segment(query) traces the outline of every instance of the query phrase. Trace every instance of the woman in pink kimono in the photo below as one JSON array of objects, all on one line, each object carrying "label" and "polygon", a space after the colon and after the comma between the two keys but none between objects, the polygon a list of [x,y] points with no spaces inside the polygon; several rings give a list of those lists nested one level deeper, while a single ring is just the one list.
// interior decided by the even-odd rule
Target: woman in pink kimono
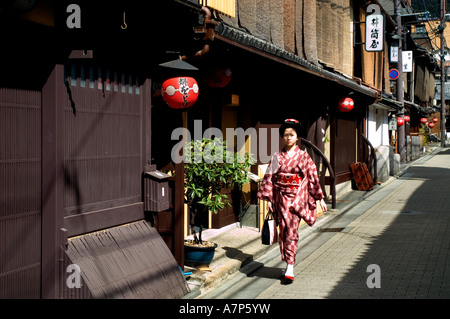
[{"label": "woman in pink kimono", "polygon": [[268,209],[272,211],[279,227],[279,242],[282,260],[288,264],[284,276],[288,283],[294,281],[294,275],[293,271],[298,244],[298,229],[301,218],[310,226],[314,224],[317,216],[316,203],[318,199],[324,212],[327,208],[319,181],[316,166],[307,152],[303,151],[297,146],[298,136],[300,125],[298,121],[293,119],[288,119],[280,126],[280,135],[284,140],[284,148],[273,155],[257,194],[257,198],[268,201]]}]

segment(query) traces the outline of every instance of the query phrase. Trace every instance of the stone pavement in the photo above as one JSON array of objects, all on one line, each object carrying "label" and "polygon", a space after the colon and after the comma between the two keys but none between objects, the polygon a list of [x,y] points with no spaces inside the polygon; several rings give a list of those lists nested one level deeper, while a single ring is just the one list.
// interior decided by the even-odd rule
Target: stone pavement
[{"label": "stone pavement", "polygon": [[[266,246],[260,245],[260,234],[257,229],[241,228],[231,224],[228,229],[211,234],[211,240],[219,241],[218,254],[211,265],[211,272],[200,272],[195,270],[188,282],[192,291],[186,298],[260,298],[268,299],[309,298],[448,298],[450,294],[450,262],[448,257],[450,241],[450,195],[450,149],[438,150],[437,155],[424,157],[408,167],[400,178],[393,178],[370,192],[353,191],[338,200],[338,209],[319,218],[314,227],[300,227],[300,243],[295,271],[296,279],[292,285],[283,285],[279,279],[283,265],[280,261],[278,245]],[[262,282],[266,289],[247,292],[258,282]],[[237,283],[237,289],[230,288]]]}]

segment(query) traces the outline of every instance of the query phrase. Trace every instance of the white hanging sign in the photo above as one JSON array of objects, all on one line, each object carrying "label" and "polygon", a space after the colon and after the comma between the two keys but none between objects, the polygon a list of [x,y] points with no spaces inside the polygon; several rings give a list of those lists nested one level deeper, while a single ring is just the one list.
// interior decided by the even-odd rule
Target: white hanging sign
[{"label": "white hanging sign", "polygon": [[403,72],[412,72],[413,66],[413,51],[402,51],[402,61],[403,69],[402,67]]},{"label": "white hanging sign", "polygon": [[380,13],[380,9],[378,5],[368,5],[367,12],[371,11],[375,13],[366,16],[365,23],[366,30],[365,35],[365,50],[371,52],[383,51],[384,49],[384,16]]},{"label": "white hanging sign", "polygon": [[390,50],[390,62],[393,63],[398,63],[398,52],[399,46],[398,48],[398,43],[391,43]]}]

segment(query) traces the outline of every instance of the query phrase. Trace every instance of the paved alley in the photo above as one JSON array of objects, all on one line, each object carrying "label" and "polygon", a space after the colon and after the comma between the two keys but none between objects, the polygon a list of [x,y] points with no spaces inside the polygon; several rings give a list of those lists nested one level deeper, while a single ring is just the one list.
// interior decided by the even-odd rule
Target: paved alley
[{"label": "paved alley", "polygon": [[443,149],[435,155],[422,159],[410,166],[402,176],[396,179],[343,214],[337,216],[300,242],[295,269],[295,281],[289,285],[283,285],[280,279],[284,265],[281,261],[276,247],[272,251],[273,260],[267,260],[264,265],[232,286],[225,286],[204,296],[204,298],[296,299],[327,298],[450,298],[450,149]]}]

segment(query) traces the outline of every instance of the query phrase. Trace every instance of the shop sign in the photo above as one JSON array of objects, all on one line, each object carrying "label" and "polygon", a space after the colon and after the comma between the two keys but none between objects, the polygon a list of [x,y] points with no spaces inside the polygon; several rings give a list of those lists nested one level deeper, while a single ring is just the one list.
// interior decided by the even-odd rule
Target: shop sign
[{"label": "shop sign", "polygon": [[397,130],[397,120],[394,116],[394,118],[390,118],[389,123],[389,130]]},{"label": "shop sign", "polygon": [[402,51],[402,56],[403,72],[408,73],[408,72],[412,72],[413,64],[413,52],[411,51]]},{"label": "shop sign", "polygon": [[366,30],[365,33],[365,50],[370,52],[383,51],[384,49],[384,31],[385,33],[384,27],[385,23],[384,20],[384,16],[380,12],[379,6],[373,4],[371,8],[374,13],[366,16],[365,23]]},{"label": "shop sign", "polygon": [[390,62],[393,63],[398,63],[398,52],[399,46],[398,48],[398,43],[391,43],[390,50]]}]

